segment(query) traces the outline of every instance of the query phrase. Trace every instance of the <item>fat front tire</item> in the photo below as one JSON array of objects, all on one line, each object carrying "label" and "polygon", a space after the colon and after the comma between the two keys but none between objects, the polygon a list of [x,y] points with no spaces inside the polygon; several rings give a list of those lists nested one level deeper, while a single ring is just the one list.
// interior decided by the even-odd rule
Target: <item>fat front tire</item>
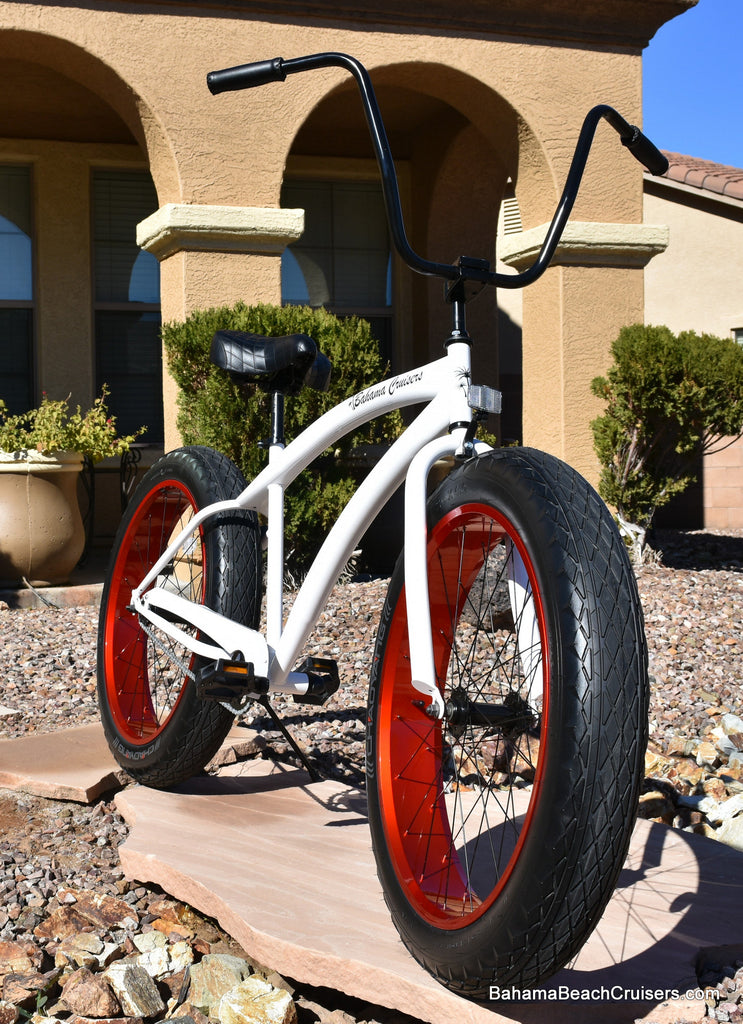
[{"label": "fat front tire", "polygon": [[[98,699],[104,731],[114,757],[138,782],[158,788],[172,786],[200,771],[214,755],[231,727],[233,716],[223,705],[197,697],[195,679],[205,661],[130,611],[131,592],[196,512],[211,503],[237,497],[246,485],[243,476],[230,460],[210,448],[194,446],[167,453],[144,475],[128,506],[117,533],[101,602],[98,638]],[[255,629],[260,613],[261,571],[258,522],[255,513],[240,510],[212,516],[185,542],[159,576],[157,583]]]},{"label": "fat front tire", "polygon": [[370,825],[378,873],[394,923],[413,956],[443,984],[461,995],[484,1000],[492,985],[528,988],[546,979],[575,955],[595,926],[613,890],[629,844],[644,767],[648,706],[647,658],[639,596],[624,546],[604,503],[582,477],[552,457],[529,449],[502,449],[475,458],[451,473],[428,501],[428,569],[436,679],[447,706],[443,722],[428,717],[421,695],[411,687],[403,561],[396,566],[381,617],[370,683],[367,780]]}]

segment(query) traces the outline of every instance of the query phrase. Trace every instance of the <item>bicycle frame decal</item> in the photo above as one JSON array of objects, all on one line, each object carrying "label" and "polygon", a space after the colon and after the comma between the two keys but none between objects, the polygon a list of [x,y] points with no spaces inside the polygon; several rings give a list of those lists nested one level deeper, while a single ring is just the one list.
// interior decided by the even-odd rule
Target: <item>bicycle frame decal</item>
[{"label": "bicycle frame decal", "polygon": [[417,370],[391,379],[369,388],[364,391],[353,396],[348,401],[349,407],[355,410],[360,406],[379,399],[396,394],[399,390],[423,380],[424,370]]}]

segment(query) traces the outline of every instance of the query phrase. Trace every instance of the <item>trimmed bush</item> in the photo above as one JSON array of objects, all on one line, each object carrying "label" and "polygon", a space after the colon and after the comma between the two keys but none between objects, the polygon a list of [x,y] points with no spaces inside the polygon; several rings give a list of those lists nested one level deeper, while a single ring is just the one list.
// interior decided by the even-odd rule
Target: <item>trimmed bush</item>
[{"label": "trimmed bush", "polygon": [[636,325],[623,328],[612,347],[614,362],[606,376],[593,379],[592,392],[607,402],[606,412],[592,423],[595,446],[602,468],[598,492],[617,511],[620,525],[640,550],[655,511],[695,480],[695,466],[701,453],[718,448],[722,439],[743,432],[743,348],[733,340],[687,331],[676,336],[667,327]]},{"label": "trimmed bush", "polygon": [[[386,370],[367,322],[354,317],[342,320],[324,310],[292,306],[238,305],[197,311],[184,322],[165,324],[162,334],[170,370],[180,389],[177,425],[186,444],[205,444],[229,456],[250,480],[266,465],[267,453],[257,445],[270,434],[270,397],[256,386],[240,387],[209,361],[210,342],[216,330],[229,329],[271,336],[303,333],[312,337],[334,366],[329,391],[323,394],[307,388],[286,400],[285,427],[288,442],[332,406],[384,377]],[[309,563],[354,489],[355,482],[347,460],[352,449],[362,445],[382,443],[394,439],[403,430],[400,414],[393,414],[340,441],[335,449],[327,451],[293,483],[286,495],[286,532],[300,567]]]}]

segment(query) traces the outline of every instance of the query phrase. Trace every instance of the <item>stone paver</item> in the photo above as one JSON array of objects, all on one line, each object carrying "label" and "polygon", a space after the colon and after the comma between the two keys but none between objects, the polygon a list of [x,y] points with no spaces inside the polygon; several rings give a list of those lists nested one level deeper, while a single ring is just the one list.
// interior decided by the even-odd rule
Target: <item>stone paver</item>
[{"label": "stone paver", "polygon": [[[119,788],[127,778],[111,755],[100,724],[95,723],[47,733],[35,733],[24,737],[0,741],[0,787],[50,799],[67,800],[83,803],[91,803],[103,794]],[[234,761],[236,756],[248,756],[260,742],[255,732],[238,725],[233,728],[212,763]]]},{"label": "stone paver", "polygon": [[34,734],[18,739],[0,740],[0,787],[16,790],[47,798],[69,800],[85,803],[91,802],[103,793],[117,787],[117,766],[109,751],[100,725],[94,724],[64,730],[48,734]]}]

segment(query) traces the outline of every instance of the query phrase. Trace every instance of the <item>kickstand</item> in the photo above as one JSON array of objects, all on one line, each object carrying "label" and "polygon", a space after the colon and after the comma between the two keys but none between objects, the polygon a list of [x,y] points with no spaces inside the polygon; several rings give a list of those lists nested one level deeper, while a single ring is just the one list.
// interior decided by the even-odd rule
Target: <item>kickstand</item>
[{"label": "kickstand", "polygon": [[306,768],[312,782],[316,782],[321,781],[321,777],[312,765],[304,751],[300,748],[275,710],[270,704],[267,696],[263,695],[258,701],[265,709],[268,713],[272,720]]}]

